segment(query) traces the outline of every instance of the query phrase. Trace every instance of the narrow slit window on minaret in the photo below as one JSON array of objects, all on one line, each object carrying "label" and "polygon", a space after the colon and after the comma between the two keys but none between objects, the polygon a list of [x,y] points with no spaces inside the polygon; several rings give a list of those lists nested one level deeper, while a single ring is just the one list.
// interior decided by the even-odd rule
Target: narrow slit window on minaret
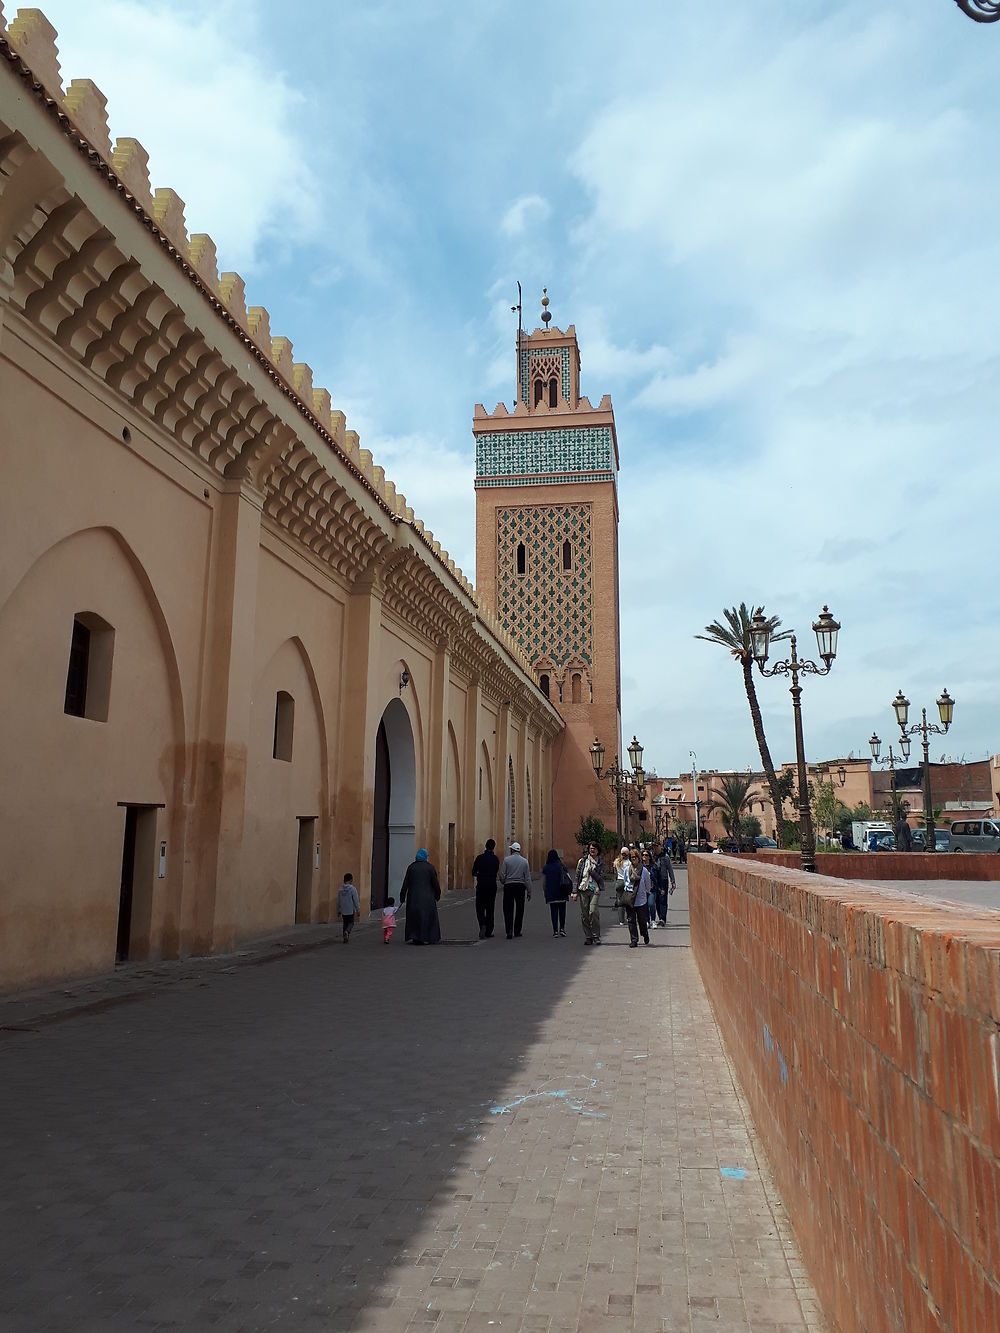
[{"label": "narrow slit window on minaret", "polygon": [[516,568],[518,576],[526,573],[526,551],[525,544],[522,542],[517,544],[516,553]]},{"label": "narrow slit window on minaret", "polygon": [[562,567],[564,571],[572,571],[572,547],[571,543],[568,539],[564,541],[562,548]]},{"label": "narrow slit window on minaret", "polygon": [[539,679],[539,685],[546,698],[550,698],[550,677],[546,674],[542,674]]},{"label": "narrow slit window on minaret", "polygon": [[549,406],[554,409],[558,404],[558,385],[556,376],[552,376],[549,381]]},{"label": "narrow slit window on minaret", "polygon": [[582,674],[573,672],[571,682],[571,699],[574,704],[582,702]]},{"label": "narrow slit window on minaret", "polygon": [[545,387],[544,381],[539,377],[534,384],[534,406],[536,407],[542,404]]}]

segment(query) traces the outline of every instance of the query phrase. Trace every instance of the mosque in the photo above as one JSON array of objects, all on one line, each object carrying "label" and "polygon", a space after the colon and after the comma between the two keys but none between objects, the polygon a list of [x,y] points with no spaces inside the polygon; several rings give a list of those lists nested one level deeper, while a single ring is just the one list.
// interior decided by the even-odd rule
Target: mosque
[{"label": "mosque", "polygon": [[86,78],[63,84],[53,29],[39,9],[6,20],[0,5],[0,434],[5,471],[0,497],[0,847],[0,989],[106,972],[119,960],[158,959],[229,950],[248,939],[331,917],[342,872],[352,869],[365,908],[381,906],[422,843],[450,889],[468,885],[472,859],[487,837],[519,841],[536,869],[552,844],[572,857],[581,813],[614,820],[614,795],[595,779],[588,752],[594,735],[620,750],[616,429],[609,397],[594,408],[582,393],[576,330],[544,327],[517,334],[514,406],[475,407],[477,588],[406,503],[261,306],[248,306],[240,275],[219,270],[211,236],[187,233],[183,202],[171,189],[151,188],[145,151],[135,139],[110,140],[104,95]]}]

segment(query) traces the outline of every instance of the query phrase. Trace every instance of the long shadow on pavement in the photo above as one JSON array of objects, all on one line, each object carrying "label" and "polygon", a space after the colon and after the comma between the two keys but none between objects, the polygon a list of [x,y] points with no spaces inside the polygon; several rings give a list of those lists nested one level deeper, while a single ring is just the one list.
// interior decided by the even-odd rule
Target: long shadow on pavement
[{"label": "long shadow on pavement", "polygon": [[[274,965],[214,972],[184,988],[155,990],[143,1001],[32,1031],[0,1033],[6,1170],[0,1208],[5,1243],[0,1261],[0,1311],[10,1328],[360,1328],[404,1327],[391,1319],[390,1271],[396,1266],[440,1263],[440,1255],[415,1253],[430,1216],[452,1206],[456,1165],[503,1105],[541,1093],[518,1082],[518,1069],[562,991],[598,951],[584,948],[572,903],[566,939],[552,939],[547,910],[536,891],[522,940],[477,942],[472,903],[445,904],[441,921],[451,942],[435,948],[405,946],[401,930],[387,947],[376,930],[357,932],[351,943],[291,956]],[[570,1092],[585,1114],[592,1082],[582,1075]]]}]

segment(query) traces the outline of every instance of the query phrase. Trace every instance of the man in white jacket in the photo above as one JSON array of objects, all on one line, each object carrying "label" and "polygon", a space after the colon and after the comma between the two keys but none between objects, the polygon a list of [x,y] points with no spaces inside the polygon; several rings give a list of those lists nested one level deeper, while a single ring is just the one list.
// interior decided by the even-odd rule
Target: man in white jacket
[{"label": "man in white jacket", "polygon": [[521,936],[525,904],[525,900],[531,898],[531,873],[529,863],[521,853],[520,844],[516,840],[510,844],[509,853],[501,864],[498,879],[503,889],[503,914],[507,940]]}]

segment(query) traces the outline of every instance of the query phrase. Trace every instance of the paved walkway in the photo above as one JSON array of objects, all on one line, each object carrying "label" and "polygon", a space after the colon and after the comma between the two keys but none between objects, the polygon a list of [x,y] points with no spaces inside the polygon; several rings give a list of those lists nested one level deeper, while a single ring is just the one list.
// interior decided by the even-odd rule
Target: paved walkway
[{"label": "paved walkway", "polygon": [[345,948],[326,929],[308,928],[230,959],[123,969],[111,980],[0,1001],[0,1064],[4,1187],[0,1193],[0,1327],[6,1330],[258,1329],[339,1330],[754,1330],[822,1329],[818,1308],[730,1069],[688,946],[686,888],[682,874],[668,926],[635,952],[605,911],[605,947],[585,950],[572,908],[568,937],[554,939],[538,892],[529,906],[524,938],[479,943],[469,895],[454,895],[441,909],[447,944],[422,950],[362,928]]}]

